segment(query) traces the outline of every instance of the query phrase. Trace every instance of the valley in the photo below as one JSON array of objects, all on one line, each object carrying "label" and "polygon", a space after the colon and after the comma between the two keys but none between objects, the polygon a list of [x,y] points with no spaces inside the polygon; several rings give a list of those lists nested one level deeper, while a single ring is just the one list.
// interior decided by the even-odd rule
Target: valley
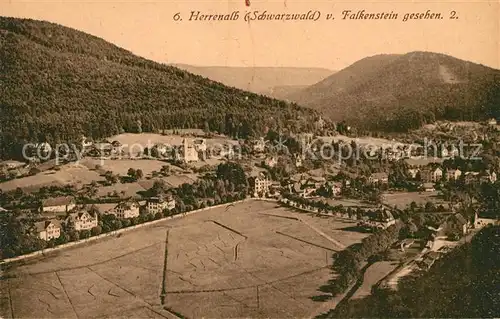
[{"label": "valley", "polygon": [[[181,20],[181,3],[92,3],[92,8],[109,6],[119,22],[100,10],[96,21],[82,5],[68,25],[26,18],[0,17],[0,308],[0,318],[362,318],[499,317],[497,299],[500,211],[500,71],[476,45],[490,43],[482,34],[496,23],[485,23],[490,7],[482,14],[467,8],[468,19],[449,18],[457,27],[436,31],[435,24],[444,17],[432,8],[397,11],[376,9],[344,10],[340,17],[350,32],[315,32],[322,23],[309,21],[322,11],[309,9],[295,21],[281,22],[294,11],[282,11],[253,9],[265,3],[223,3],[224,10],[208,10],[215,2],[190,12],[193,23]],[[243,30],[236,27],[238,6],[249,8]],[[361,33],[351,26],[364,23],[371,40],[359,42]],[[380,38],[383,30],[395,33],[394,37]],[[71,5],[47,1],[46,7]],[[2,6],[12,8],[20,4],[14,0]],[[150,14],[132,16],[146,7]],[[387,27],[400,17],[399,28]],[[417,48],[450,52],[458,57]],[[475,21],[463,30],[462,21]],[[85,16],[86,29],[77,23]],[[490,67],[472,61],[490,61]],[[368,20],[394,20],[386,24]],[[163,14],[173,10],[171,20]],[[149,60],[134,53],[145,52]],[[158,37],[166,29],[167,39]],[[161,20],[161,28],[152,27]]]}]

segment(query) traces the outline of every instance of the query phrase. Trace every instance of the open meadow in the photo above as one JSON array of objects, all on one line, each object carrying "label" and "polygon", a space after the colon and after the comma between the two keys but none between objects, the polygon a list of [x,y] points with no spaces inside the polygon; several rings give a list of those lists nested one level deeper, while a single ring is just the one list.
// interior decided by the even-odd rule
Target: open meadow
[{"label": "open meadow", "polygon": [[135,182],[131,183],[117,183],[110,186],[103,186],[98,188],[96,196],[99,197],[113,196],[115,192],[123,198],[138,197],[140,192],[145,192],[148,188],[143,187],[139,182]]},{"label": "open meadow", "polygon": [[322,140],[327,143],[331,143],[334,141],[343,141],[347,143],[351,143],[353,141],[357,143],[357,145],[362,145],[367,146],[365,145],[376,147],[390,147],[403,145],[403,143],[398,141],[382,138],[368,137],[370,136],[355,137],[355,138],[339,134],[335,136],[318,136],[317,138]]},{"label": "open meadow", "polygon": [[160,171],[163,166],[170,166],[168,163],[157,160],[145,159],[100,159],[86,158],[80,161],[82,164],[90,169],[93,169],[97,166],[99,166],[99,170],[103,173],[107,171],[110,171],[115,174],[122,176],[126,176],[130,168],[136,169],[141,169],[145,177],[150,174],[154,171]]},{"label": "open meadow", "polygon": [[421,192],[406,192],[384,193],[383,196],[383,202],[388,205],[392,206],[396,206],[399,208],[405,208],[410,205],[413,201],[419,205],[424,205],[428,202],[432,202],[436,205],[445,204],[445,201],[440,197],[438,191],[431,191],[427,192],[423,191]]},{"label": "open meadow", "polygon": [[[132,153],[140,149],[139,146],[147,147],[148,146],[152,146],[158,143],[166,144],[171,145],[181,145],[184,138],[186,138],[193,141],[194,137],[185,137],[178,135],[166,135],[151,133],[125,133],[108,138],[109,141],[117,141],[124,145],[124,149],[126,149],[132,145]],[[205,139],[208,146],[213,145],[218,145],[226,143],[229,143],[234,145],[238,145],[238,141],[235,141],[230,138],[226,137],[215,137],[211,138],[207,138]]]},{"label": "open meadow", "polygon": [[88,168],[87,166],[75,163],[58,166],[57,170],[52,169],[44,171],[35,175],[14,179],[6,182],[0,183],[0,189],[3,191],[8,191],[13,190],[19,187],[26,191],[36,191],[42,187],[55,186],[73,185],[78,189],[83,185],[91,183],[93,181],[100,181],[105,179],[98,173]]},{"label": "open meadow", "polygon": [[90,244],[67,250],[5,270],[6,279],[0,282],[0,290],[10,300],[0,303],[0,314],[5,318],[108,318],[125,317],[173,318],[175,313],[191,318],[278,317],[310,317],[317,314],[323,303],[311,300],[311,297],[323,294],[317,289],[334,276],[330,269],[332,253],[359,241],[368,235],[345,230],[355,223],[290,211],[271,202],[259,201],[246,201],[162,222]]},{"label": "open meadow", "polygon": [[376,205],[359,200],[355,199],[346,199],[348,198],[334,199],[330,198],[326,199],[324,198],[318,197],[311,200],[316,201],[323,201],[332,206],[342,206],[346,208],[351,207],[349,208],[356,209],[354,208],[369,209],[375,209]]}]

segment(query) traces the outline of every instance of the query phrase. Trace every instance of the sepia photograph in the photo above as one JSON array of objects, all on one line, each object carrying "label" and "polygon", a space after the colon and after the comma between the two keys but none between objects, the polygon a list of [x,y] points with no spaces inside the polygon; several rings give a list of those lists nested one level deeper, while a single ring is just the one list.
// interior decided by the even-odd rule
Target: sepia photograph
[{"label": "sepia photograph", "polygon": [[500,318],[500,73],[500,2],[496,0],[189,0],[0,0],[0,319],[231,318]]}]

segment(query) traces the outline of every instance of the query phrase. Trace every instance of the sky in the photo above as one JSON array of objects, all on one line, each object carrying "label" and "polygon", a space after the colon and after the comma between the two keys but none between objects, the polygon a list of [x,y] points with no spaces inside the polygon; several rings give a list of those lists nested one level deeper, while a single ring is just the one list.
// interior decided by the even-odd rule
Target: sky
[{"label": "sky", "polygon": [[[245,0],[173,0],[142,1],[138,0],[78,1],[73,0],[45,1],[0,0],[0,15],[44,20],[57,23],[95,35],[146,58],[165,63],[179,63],[210,66],[263,66],[316,67],[339,70],[364,57],[385,53],[405,53],[413,51],[429,51],[442,53],[500,69],[500,1],[475,0],[469,1],[403,1],[387,0],[371,1],[367,0],[349,1],[250,0],[250,7],[245,6]],[[317,21],[243,21],[246,11],[265,11],[269,13],[303,13],[313,10],[321,11],[321,18]],[[342,20],[342,11],[349,10],[356,12],[364,9],[366,13],[391,12],[399,13],[399,20]],[[191,11],[199,11],[203,14],[226,14],[238,10],[240,17],[239,21],[188,21]],[[428,10],[443,14],[444,20],[418,20],[400,21],[405,13],[419,13]],[[173,16],[179,11],[184,21],[174,21]],[[327,13],[333,13],[336,20],[325,20]],[[454,10],[456,19],[448,19]]]}]

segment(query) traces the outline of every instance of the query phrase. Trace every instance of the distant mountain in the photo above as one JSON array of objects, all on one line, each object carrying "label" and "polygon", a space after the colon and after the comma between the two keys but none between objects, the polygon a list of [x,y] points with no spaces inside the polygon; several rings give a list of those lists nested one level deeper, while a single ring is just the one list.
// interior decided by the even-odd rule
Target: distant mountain
[{"label": "distant mountain", "polygon": [[273,94],[275,87],[287,87],[291,93],[293,87],[300,88],[314,84],[333,74],[334,71],[322,68],[277,67],[235,67],[213,66],[195,66],[183,64],[172,64],[179,68],[224,84],[230,86],[260,94],[264,94],[275,97]]},{"label": "distant mountain", "polygon": [[335,120],[344,120],[367,129],[377,129],[402,131],[441,119],[450,120],[482,120],[487,118],[500,116],[500,71],[481,65],[462,60],[442,54],[427,52],[414,52],[402,55],[378,55],[360,60],[316,84],[286,96],[290,100],[316,109]]},{"label": "distant mountain", "polygon": [[305,103],[310,103],[327,98],[333,97],[362,82],[367,78],[376,73],[401,56],[397,55],[378,55],[371,57],[365,58],[356,62],[348,67],[326,78],[321,81],[294,93],[290,94],[287,98]]},{"label": "distant mountain", "polygon": [[107,137],[123,132],[154,132],[163,128],[207,128],[235,136],[243,137],[265,128],[284,127],[293,120],[309,125],[316,112],[295,105],[229,87],[173,67],[147,60],[94,36],[52,23],[32,20],[0,17],[0,144],[0,158],[20,156],[23,143],[47,141],[52,144],[69,141],[79,141],[82,134],[95,138]]}]

